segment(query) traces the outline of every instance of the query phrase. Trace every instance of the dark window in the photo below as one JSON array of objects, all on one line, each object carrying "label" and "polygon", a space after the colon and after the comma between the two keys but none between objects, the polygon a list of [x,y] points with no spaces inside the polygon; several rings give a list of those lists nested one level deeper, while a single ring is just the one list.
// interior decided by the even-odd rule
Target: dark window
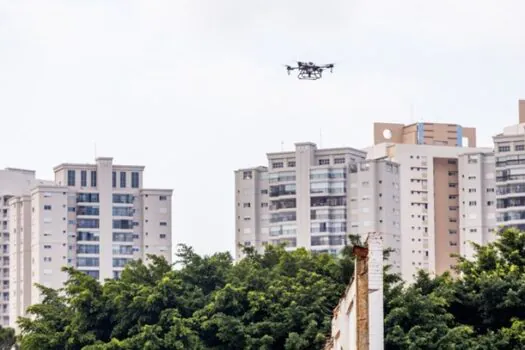
[{"label": "dark window", "polygon": [[92,187],[96,187],[97,185],[97,171],[91,171],[90,175],[91,177],[91,185]]},{"label": "dark window", "polygon": [[87,171],[83,170],[81,172],[81,187],[86,187],[87,185]]},{"label": "dark window", "polygon": [[75,186],[75,170],[68,170],[67,177],[67,182],[68,186]]},{"label": "dark window", "polygon": [[117,176],[116,172],[112,172],[112,187],[115,188],[117,187]]},{"label": "dark window", "polygon": [[139,173],[137,172],[132,172],[131,175],[131,187],[134,188],[139,188]]},{"label": "dark window", "polygon": [[120,172],[120,186],[121,188],[125,188],[126,186],[126,173],[124,172]]}]

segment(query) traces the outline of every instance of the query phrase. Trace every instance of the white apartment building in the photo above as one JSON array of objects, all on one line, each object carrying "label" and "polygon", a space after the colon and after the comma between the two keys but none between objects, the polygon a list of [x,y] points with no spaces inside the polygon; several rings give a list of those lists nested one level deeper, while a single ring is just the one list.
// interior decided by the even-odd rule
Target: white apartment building
[{"label": "white apartment building", "polygon": [[348,165],[365,158],[366,152],[351,148],[340,148],[320,149],[313,143],[297,143],[295,151],[272,153],[267,154],[269,166],[237,170],[235,174],[236,182],[236,257],[241,257],[240,245],[253,246],[260,251],[267,244],[286,244],[288,249],[303,247],[319,252],[338,253],[347,243],[347,207]]},{"label": "white apartment building", "polygon": [[27,306],[42,301],[34,282],[53,288],[61,288],[67,276],[60,270],[64,266],[72,266],[102,281],[108,278],[118,278],[126,263],[131,260],[140,258],[148,262],[147,254],[164,256],[170,263],[172,256],[171,208],[172,189],[144,189],[142,185],[144,166],[114,165],[112,158],[97,158],[95,164],[62,164],[54,168],[55,180],[53,184],[41,184],[33,187],[28,195],[14,197],[9,200],[11,244],[10,289],[11,304],[10,311],[11,320],[24,315]]},{"label": "white apartment building", "polygon": [[[471,202],[475,201],[462,191],[464,182],[474,180],[476,169],[463,165],[461,169],[468,173],[462,174],[458,167],[458,159],[463,153],[484,154],[492,152],[490,148],[467,148],[441,145],[380,143],[371,148],[368,153],[369,157],[386,157],[391,161],[399,164],[400,188],[400,202],[401,218],[400,222],[401,242],[401,276],[406,281],[411,281],[420,268],[432,274],[440,274],[451,269],[455,263],[455,259],[449,255],[460,253],[460,224],[462,212],[461,206],[463,202],[470,203],[468,217],[480,218],[490,210],[485,207],[495,204],[487,199],[484,207],[479,199],[479,205],[474,206]],[[479,167],[476,179],[481,182],[479,172],[487,169]],[[483,188],[476,188],[475,192],[466,193],[471,194],[483,192]],[[467,186],[474,186],[475,182],[470,182]],[[465,154],[467,165],[469,157]]]},{"label": "white apartment building", "polygon": [[11,248],[12,242],[17,236],[10,236],[11,228],[11,212],[8,203],[9,199],[15,196],[21,196],[29,193],[30,190],[34,185],[47,183],[46,181],[36,180],[34,171],[21,169],[7,168],[4,170],[0,170],[0,234],[1,238],[0,257],[1,262],[0,283],[1,287],[0,308],[0,325],[5,326],[10,324],[9,312],[10,268],[13,252]]},{"label": "white apartment building", "polygon": [[349,203],[347,207],[349,222],[348,233],[357,234],[363,239],[374,233],[379,234],[385,247],[392,249],[388,261],[391,266],[391,273],[401,273],[401,225],[400,190],[400,178],[399,165],[385,159],[359,161],[349,165],[349,189],[348,193]]},{"label": "white apartment building", "polygon": [[471,243],[483,245],[493,241],[496,237],[495,232],[497,225],[496,217],[495,166],[495,158],[493,152],[481,152],[477,153],[469,152],[471,153],[460,154],[458,158],[458,169],[460,176],[458,176],[458,186],[460,190],[459,217],[460,226],[459,235],[460,240],[459,245],[460,254],[465,257],[469,258],[473,258],[475,252]]},{"label": "white apartment building", "polygon": [[289,250],[302,247],[318,252],[328,252],[335,255],[347,244],[349,234],[358,234],[365,238],[369,232],[382,232],[387,245],[395,250],[389,258],[395,272],[399,272],[401,264],[400,249],[399,173],[398,165],[387,160],[364,160],[365,152],[350,148],[318,149],[314,143],[297,143],[295,152],[268,153],[268,166],[237,170],[235,174],[236,188],[236,258],[242,257],[241,245],[251,246],[261,252],[266,244],[275,244],[286,243]]},{"label": "white apartment building", "polygon": [[499,225],[509,227],[516,227],[521,230],[525,230],[525,101],[520,101],[520,124],[507,127],[499,134],[493,137],[494,142],[496,162],[496,183],[497,221]]}]

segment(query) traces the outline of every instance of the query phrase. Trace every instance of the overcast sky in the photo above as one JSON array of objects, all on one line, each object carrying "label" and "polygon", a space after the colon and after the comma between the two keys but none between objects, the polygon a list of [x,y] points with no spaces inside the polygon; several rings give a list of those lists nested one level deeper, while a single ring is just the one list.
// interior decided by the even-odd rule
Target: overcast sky
[{"label": "overcast sky", "polygon": [[[117,163],[146,165],[145,186],[173,189],[173,234],[175,243],[186,242],[202,254],[234,249],[234,169],[265,164],[267,152],[293,148],[293,142],[308,141],[319,142],[322,128],[322,147],[349,146],[362,148],[372,144],[372,121],[405,122],[428,121],[457,123],[478,128],[478,146],[491,146],[491,136],[517,120],[517,100],[525,97],[525,0],[323,0],[241,0],[47,1],[0,0],[0,165],[35,169],[39,178],[52,178],[52,167],[63,162],[93,162],[96,142],[98,156],[112,156]],[[337,64],[334,73],[318,81],[300,81],[286,74],[284,66],[296,59]]]}]

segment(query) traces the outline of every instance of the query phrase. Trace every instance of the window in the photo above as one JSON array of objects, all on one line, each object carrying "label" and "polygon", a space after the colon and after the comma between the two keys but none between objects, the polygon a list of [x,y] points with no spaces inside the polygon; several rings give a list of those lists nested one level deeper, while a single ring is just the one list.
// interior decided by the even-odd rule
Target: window
[{"label": "window", "polygon": [[85,170],[81,170],[81,187],[86,187],[87,185],[87,171]]},{"label": "window", "polygon": [[264,195],[268,194],[268,189],[263,189],[262,191],[261,189],[261,194]]},{"label": "window", "polygon": [[120,219],[113,220],[113,226],[111,226],[115,229],[124,229],[129,230],[133,229],[134,225],[133,221],[132,220]]},{"label": "window", "polygon": [[344,157],[342,158],[335,158],[334,160],[334,164],[343,164],[345,163],[345,159]]},{"label": "window", "polygon": [[476,189],[474,188],[469,188],[468,192],[471,193],[476,193]]},{"label": "window", "polygon": [[488,193],[493,192],[494,192],[494,188],[487,188],[487,192],[490,192]]},{"label": "window", "polygon": [[477,204],[477,202],[475,201],[469,201],[469,206],[476,206]]},{"label": "window", "polygon": [[272,164],[272,168],[274,169],[278,168],[282,168],[284,167],[284,163],[282,162],[275,162]]},{"label": "window", "polygon": [[447,163],[451,165],[453,165],[457,164],[457,161],[454,159],[448,159]]},{"label": "window", "polygon": [[494,201],[487,201],[487,206],[493,206],[494,205]]},{"label": "window", "polygon": [[251,207],[251,203],[243,203],[243,207],[246,208],[250,208]]},{"label": "window", "polygon": [[97,171],[91,171],[90,175],[91,179],[91,185],[92,187],[96,187],[97,185]]},{"label": "window", "polygon": [[515,151],[524,151],[525,149],[525,145],[521,144],[520,145],[516,145],[515,147]]},{"label": "window", "polygon": [[261,204],[261,208],[265,208],[268,207],[268,203],[264,202],[262,203]]},{"label": "window", "polygon": [[139,173],[137,172],[132,172],[131,175],[131,187],[134,188],[139,188]]},{"label": "window", "polygon": [[328,165],[330,164],[330,160],[328,159],[319,159],[318,164],[321,165]]},{"label": "window", "polygon": [[51,249],[51,245],[44,245],[44,249]]},{"label": "window", "polygon": [[112,187],[115,188],[117,187],[117,175],[115,171],[113,171],[112,174]]},{"label": "window", "polygon": [[167,222],[161,221],[160,224],[160,226],[167,226]]},{"label": "window", "polygon": [[126,173],[124,172],[120,172],[120,188],[125,188],[126,186]]},{"label": "window", "polygon": [[44,210],[52,210],[52,206],[50,205],[44,205]]},{"label": "window", "polygon": [[288,163],[288,167],[295,167],[296,166],[296,162],[294,161],[289,161]]},{"label": "window", "polygon": [[167,200],[167,196],[159,196],[159,200],[162,201],[166,201]]},{"label": "window", "polygon": [[448,184],[449,188],[456,188],[457,187],[457,183],[450,183]]},{"label": "window", "polygon": [[45,262],[51,262],[52,260],[52,258],[50,257],[44,257],[43,260]]},{"label": "window", "polygon": [[243,180],[248,180],[252,179],[252,171],[244,171],[243,174]]},{"label": "window", "polygon": [[159,238],[162,239],[166,239],[166,234],[159,234]]},{"label": "window", "polygon": [[75,170],[68,170],[67,175],[67,182],[68,186],[75,186]]},{"label": "window", "polygon": [[510,150],[510,146],[499,146],[498,148],[498,152],[509,152]]}]

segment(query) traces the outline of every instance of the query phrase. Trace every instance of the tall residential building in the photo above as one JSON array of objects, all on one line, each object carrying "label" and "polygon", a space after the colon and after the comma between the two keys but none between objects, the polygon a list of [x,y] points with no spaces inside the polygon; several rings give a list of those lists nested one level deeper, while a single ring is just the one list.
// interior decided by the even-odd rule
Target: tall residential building
[{"label": "tall residential building", "polygon": [[496,162],[496,182],[497,220],[500,225],[511,227],[516,227],[521,230],[525,230],[525,100],[519,101],[519,124],[507,127],[499,134],[493,137],[494,143]]},{"label": "tall residential building", "polygon": [[[288,249],[303,247],[320,252],[337,253],[347,242],[347,188],[349,165],[365,158],[366,152],[351,148],[318,149],[315,143],[305,143],[297,143],[295,151],[274,153],[267,154],[268,166],[249,169],[240,169],[235,172],[236,184],[236,245],[246,245],[261,249],[267,244],[276,244],[285,243]],[[236,257],[242,257],[241,250],[237,247]]]},{"label": "tall residential building", "polygon": [[350,148],[318,149],[314,143],[297,143],[295,152],[268,153],[268,166],[236,170],[235,174],[236,192],[236,255],[239,259],[242,255],[240,245],[252,246],[261,252],[266,244],[276,244],[285,243],[288,249],[292,250],[298,247],[303,247],[318,252],[338,253],[347,243],[348,234],[357,234],[364,238],[371,232],[381,233],[386,245],[394,249],[389,261],[395,271],[400,272],[401,261],[400,252],[401,245],[399,191],[399,172],[398,165],[387,160],[364,160],[365,152]]},{"label": "tall residential building", "polygon": [[0,276],[0,284],[2,288],[0,300],[0,325],[5,326],[10,325],[9,310],[10,272],[9,270],[13,254],[12,246],[12,242],[16,239],[16,235],[10,236],[12,226],[11,221],[11,212],[8,203],[11,197],[29,194],[31,187],[39,183],[46,183],[35,178],[35,172],[30,170],[7,168],[4,170],[0,170],[0,237],[1,235],[0,252],[1,267]]},{"label": "tall residential building", "polygon": [[[440,274],[451,269],[456,260],[449,255],[460,253],[459,245],[460,217],[460,205],[463,201],[463,195],[458,181],[464,175],[459,173],[458,164],[458,157],[464,153],[491,153],[491,149],[467,147],[459,147],[448,145],[430,145],[443,140],[441,138],[433,141],[427,139],[426,143],[413,144],[409,139],[407,144],[395,143],[384,143],[376,145],[369,150],[368,157],[373,158],[386,157],[390,160],[399,164],[400,174],[401,242],[401,275],[407,281],[411,281],[419,268],[432,273]],[[453,133],[451,128],[450,140],[459,135]],[[430,128],[424,132],[429,133]]]},{"label": "tall residential building", "polygon": [[349,166],[348,217],[348,233],[357,234],[364,239],[372,233],[379,234],[384,246],[393,250],[390,254],[388,263],[391,267],[391,273],[401,273],[401,219],[400,196],[400,173],[398,164],[384,159],[376,160],[363,160]]},{"label": "tall residential building", "polygon": [[493,152],[472,152],[459,155],[458,162],[460,198],[459,212],[460,216],[460,224],[459,235],[460,239],[459,246],[461,255],[468,258],[473,258],[475,252],[471,243],[475,243],[481,245],[487,244],[495,239],[495,231],[497,226],[496,217],[495,168],[495,158]]},{"label": "tall residential building", "polygon": [[171,203],[172,189],[145,189],[142,185],[144,166],[115,165],[111,158],[97,158],[95,164],[62,164],[54,168],[55,180],[53,184],[41,184],[32,188],[29,195],[13,197],[9,200],[12,243],[12,263],[10,267],[11,287],[11,320],[24,315],[27,306],[42,301],[34,282],[53,288],[60,288],[67,277],[61,271],[62,266],[72,266],[102,281],[108,278],[118,278],[126,263],[133,259],[140,258],[147,262],[147,254],[164,256],[170,263],[172,258]]}]

